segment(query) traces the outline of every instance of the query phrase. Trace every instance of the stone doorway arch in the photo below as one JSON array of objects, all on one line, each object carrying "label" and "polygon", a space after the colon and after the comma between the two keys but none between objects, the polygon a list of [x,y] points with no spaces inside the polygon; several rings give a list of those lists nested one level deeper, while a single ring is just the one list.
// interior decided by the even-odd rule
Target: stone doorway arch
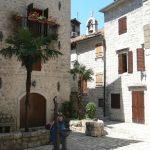
[{"label": "stone doorway arch", "polygon": [[[37,93],[31,93],[30,96],[29,104],[28,119],[28,126],[30,127],[34,127],[45,126],[46,122],[46,99],[41,95]],[[21,99],[20,104],[20,128],[24,128],[25,126],[25,96]]]}]

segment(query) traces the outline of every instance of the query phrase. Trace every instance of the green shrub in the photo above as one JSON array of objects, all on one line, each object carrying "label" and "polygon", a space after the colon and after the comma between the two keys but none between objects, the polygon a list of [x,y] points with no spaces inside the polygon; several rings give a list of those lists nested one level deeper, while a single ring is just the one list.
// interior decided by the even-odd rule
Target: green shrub
[{"label": "green shrub", "polygon": [[86,106],[86,117],[89,118],[93,119],[96,111],[96,104],[93,102],[89,102]]}]

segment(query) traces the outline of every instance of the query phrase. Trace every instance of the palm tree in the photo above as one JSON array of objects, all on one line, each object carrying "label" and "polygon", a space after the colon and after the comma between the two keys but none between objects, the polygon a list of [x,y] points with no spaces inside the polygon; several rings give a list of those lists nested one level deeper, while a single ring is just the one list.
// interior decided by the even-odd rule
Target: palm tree
[{"label": "palm tree", "polygon": [[25,68],[27,73],[26,84],[26,90],[25,109],[25,132],[28,132],[28,111],[30,94],[31,84],[32,65],[39,61],[40,61],[44,63],[48,61],[50,58],[54,58],[59,56],[57,55],[63,55],[59,51],[53,50],[49,48],[49,44],[50,44],[52,40],[57,40],[57,36],[37,37],[36,37],[33,35],[31,33],[28,28],[21,28],[12,36],[8,37],[8,38],[6,41],[7,44],[9,44],[9,46],[0,50],[0,54],[6,58],[10,58],[14,56],[16,57],[18,61],[20,61]]},{"label": "palm tree", "polygon": [[78,94],[77,92],[78,96],[77,94],[78,100],[77,98],[78,110],[77,109],[78,119],[80,115],[80,109],[82,108],[79,108],[83,105],[81,103],[82,101],[82,97],[84,94],[83,87],[83,83],[84,81],[88,82],[86,81],[91,81],[93,79],[92,76],[94,73],[92,69],[86,69],[88,68],[84,65],[78,63],[78,62],[77,60],[74,64],[74,68],[70,71],[73,76],[73,79],[77,78],[78,80]]}]

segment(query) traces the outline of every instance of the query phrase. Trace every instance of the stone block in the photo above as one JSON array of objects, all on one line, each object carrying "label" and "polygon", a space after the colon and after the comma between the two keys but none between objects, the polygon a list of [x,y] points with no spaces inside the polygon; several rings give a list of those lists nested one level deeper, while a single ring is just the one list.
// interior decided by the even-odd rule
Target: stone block
[{"label": "stone block", "polygon": [[86,129],[85,134],[89,136],[97,137],[105,135],[104,134],[104,123],[102,121],[98,122],[96,121],[92,121],[94,122],[86,122]]}]

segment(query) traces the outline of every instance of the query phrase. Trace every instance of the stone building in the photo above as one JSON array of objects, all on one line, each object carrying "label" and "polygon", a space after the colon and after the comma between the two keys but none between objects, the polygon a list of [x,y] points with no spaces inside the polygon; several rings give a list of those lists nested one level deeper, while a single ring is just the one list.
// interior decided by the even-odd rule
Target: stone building
[{"label": "stone building", "polygon": [[79,36],[80,36],[80,25],[81,23],[75,18],[73,19],[71,19],[71,38],[73,38]]},{"label": "stone building", "polygon": [[[77,37],[71,39],[71,43],[72,47],[71,52],[71,67],[73,67],[74,62],[77,61],[81,64],[85,65],[87,68],[91,68],[94,72],[93,80],[86,83],[84,83],[83,90],[85,96],[84,97],[84,102],[92,101],[96,103],[97,107],[97,113],[96,113],[98,118],[102,118],[103,116],[103,108],[104,90],[103,92],[104,86],[104,62],[103,43],[103,30],[98,30],[97,25],[98,27],[98,23],[96,19],[92,16],[88,19],[86,26],[87,27],[86,31],[86,35],[77,36]],[[77,91],[77,81],[72,80],[71,89],[72,93],[73,92]]]},{"label": "stone building", "polygon": [[[144,25],[150,24],[150,0],[118,0],[113,2],[109,5],[99,11],[104,13],[105,22],[104,27],[106,43],[106,75],[107,111],[107,115],[113,120],[118,120],[122,121],[129,122],[141,123],[150,124],[150,115],[149,108],[150,104],[148,91],[149,83],[148,84],[149,79],[148,75],[149,71],[149,63],[147,52],[149,53],[149,49],[147,42],[149,42],[148,37],[149,39],[147,29],[150,27]],[[144,39],[144,26],[145,26],[145,42]]]},{"label": "stone building", "polygon": [[[47,123],[49,123],[53,116],[53,111],[54,107],[53,104],[53,100],[54,96],[58,96],[58,102],[60,103],[64,101],[69,100],[70,90],[70,76],[69,72],[70,68],[70,0],[43,0],[10,0],[12,1],[5,0],[1,0],[0,3],[0,47],[5,47],[5,39],[11,34],[14,27],[12,15],[17,13],[26,18],[30,10],[36,11],[42,14],[44,13],[45,17],[54,17],[59,26],[57,27],[58,37],[58,41],[54,45],[56,50],[59,50],[64,54],[57,59],[53,59],[49,60],[46,64],[41,64],[40,68],[36,69],[32,72],[32,81],[31,94],[29,114],[29,123],[30,127],[43,126]],[[18,129],[24,126],[24,106],[26,78],[26,71],[16,59],[17,58],[12,58],[11,60],[0,57],[0,116],[6,115],[6,118],[11,116],[14,118],[15,128]],[[53,31],[53,27],[46,26],[43,34],[47,34],[52,31]],[[36,32],[41,32],[41,29],[32,29]],[[35,25],[30,22],[31,27]],[[40,24],[36,25],[41,28]]]}]

